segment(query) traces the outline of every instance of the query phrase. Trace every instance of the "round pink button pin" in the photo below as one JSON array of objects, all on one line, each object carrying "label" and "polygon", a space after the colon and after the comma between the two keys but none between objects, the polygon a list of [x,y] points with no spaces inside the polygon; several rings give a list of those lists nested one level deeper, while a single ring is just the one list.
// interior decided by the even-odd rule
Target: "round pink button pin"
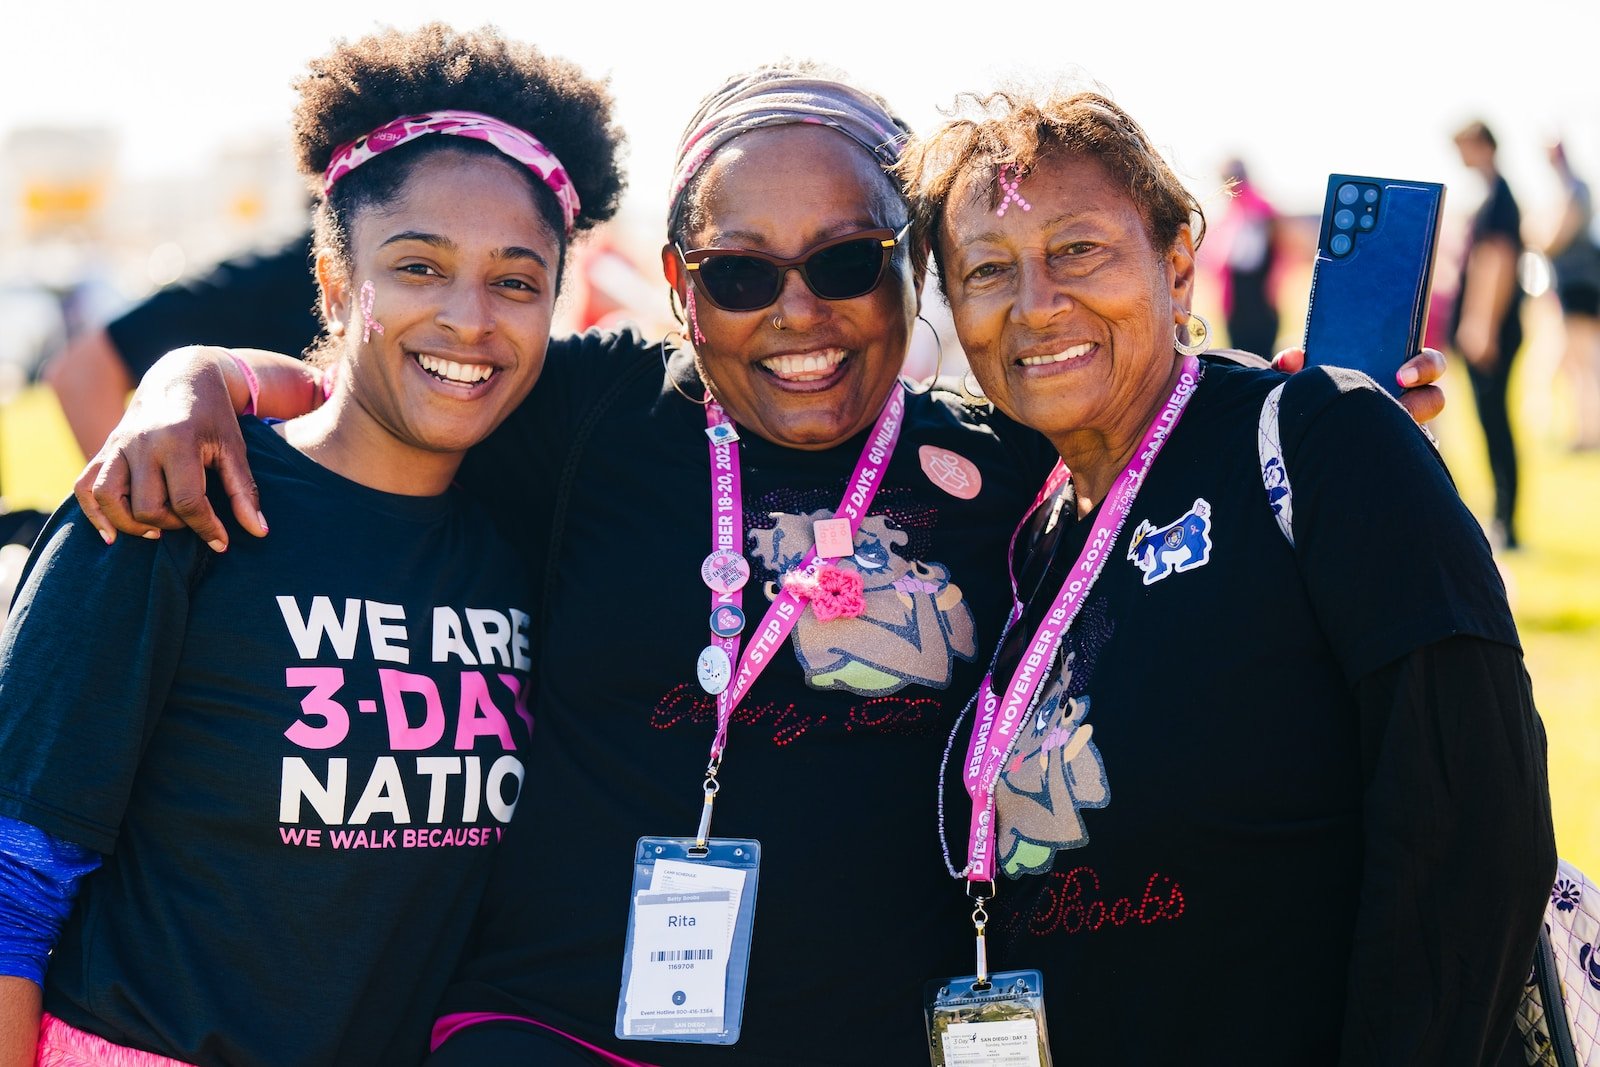
[{"label": "round pink button pin", "polygon": [[734,552],[718,550],[709,554],[702,563],[701,574],[706,586],[719,593],[728,594],[743,588],[749,579],[751,573],[749,565],[742,555]]},{"label": "round pink button pin", "polygon": [[982,480],[979,470],[971,461],[952,451],[925,444],[919,450],[920,465],[929,479],[949,494],[960,499],[971,500],[981,492]]}]

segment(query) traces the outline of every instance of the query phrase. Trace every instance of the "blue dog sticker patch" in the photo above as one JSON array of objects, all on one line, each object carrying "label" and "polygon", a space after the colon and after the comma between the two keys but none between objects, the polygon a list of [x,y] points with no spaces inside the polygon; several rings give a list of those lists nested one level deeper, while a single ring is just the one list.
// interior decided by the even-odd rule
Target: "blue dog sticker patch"
[{"label": "blue dog sticker patch", "polygon": [[1133,533],[1127,558],[1143,571],[1143,585],[1151,585],[1173,573],[1195,569],[1208,562],[1211,549],[1211,506],[1202,498],[1197,498],[1192,509],[1182,517],[1167,526],[1155,529],[1148,520],[1142,521]]}]

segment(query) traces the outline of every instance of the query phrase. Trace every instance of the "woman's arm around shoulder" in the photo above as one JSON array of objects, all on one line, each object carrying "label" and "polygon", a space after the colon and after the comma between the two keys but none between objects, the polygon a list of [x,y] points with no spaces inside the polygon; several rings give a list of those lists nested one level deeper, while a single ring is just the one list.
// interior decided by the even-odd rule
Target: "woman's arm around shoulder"
[{"label": "woman's arm around shoulder", "polygon": [[126,413],[75,483],[74,491],[80,506],[108,545],[121,532],[144,537],[158,537],[161,531],[191,527],[213,551],[225,551],[230,533],[214,511],[206,493],[206,468],[217,470],[241,528],[256,536],[266,536],[267,526],[246,458],[236,416],[247,412],[285,419],[312,411],[323,400],[323,373],[291,357],[251,350],[193,347],[175,350],[160,359],[143,378]]}]

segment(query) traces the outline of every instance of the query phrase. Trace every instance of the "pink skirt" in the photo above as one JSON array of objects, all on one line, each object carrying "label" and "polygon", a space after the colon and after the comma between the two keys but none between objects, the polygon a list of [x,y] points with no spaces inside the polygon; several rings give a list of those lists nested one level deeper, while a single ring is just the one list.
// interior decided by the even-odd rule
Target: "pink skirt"
[{"label": "pink skirt", "polygon": [[181,1061],[150,1053],[116,1045],[100,1037],[75,1028],[45,1012],[41,1021],[36,1067],[191,1067]]}]

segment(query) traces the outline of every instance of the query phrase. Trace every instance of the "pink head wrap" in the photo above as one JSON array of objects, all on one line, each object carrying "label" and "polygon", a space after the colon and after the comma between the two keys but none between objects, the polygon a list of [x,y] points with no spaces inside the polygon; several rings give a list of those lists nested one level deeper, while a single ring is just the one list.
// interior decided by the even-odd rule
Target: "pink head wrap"
[{"label": "pink head wrap", "polygon": [[324,174],[324,196],[329,195],[337,181],[364,163],[384,152],[429,134],[460,136],[485,142],[504,154],[528,167],[554,194],[561,209],[566,233],[570,235],[580,207],[579,197],[559,159],[532,135],[491,116],[467,111],[444,110],[398,118],[336,149]]}]

